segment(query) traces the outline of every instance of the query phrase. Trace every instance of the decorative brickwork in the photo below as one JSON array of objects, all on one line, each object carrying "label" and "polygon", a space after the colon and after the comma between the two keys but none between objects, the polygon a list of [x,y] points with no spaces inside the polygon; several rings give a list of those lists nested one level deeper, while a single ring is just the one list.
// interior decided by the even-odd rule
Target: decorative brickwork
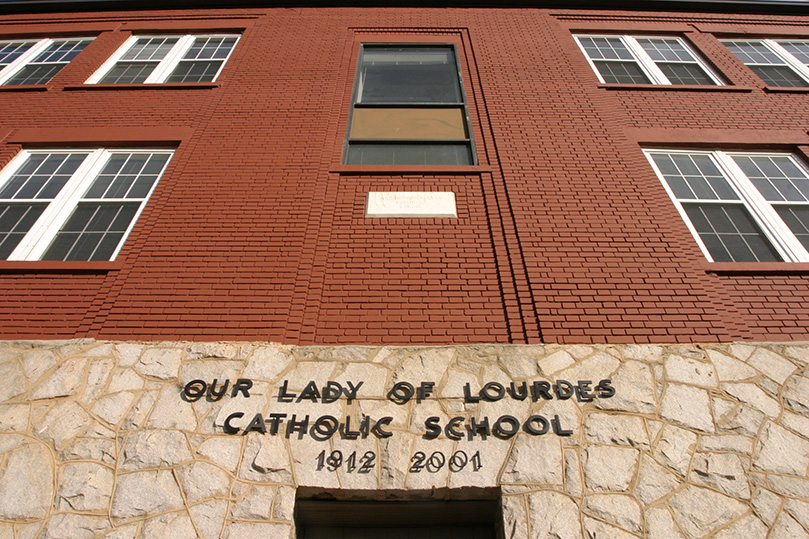
[{"label": "decorative brickwork", "polygon": [[[809,145],[807,93],[768,88],[717,39],[734,33],[807,38],[807,18],[792,16],[545,10],[303,8],[2,15],[0,37],[21,35],[96,36],[93,42],[45,86],[0,88],[0,165],[5,165],[23,148],[106,147],[175,147],[175,156],[115,262],[101,263],[0,262],[0,336],[18,339],[91,337],[105,339],[273,340],[293,344],[645,343],[796,339],[807,334],[807,264],[709,265],[640,149],[644,147],[777,149],[801,155]],[[452,43],[457,46],[479,166],[453,168],[340,165],[360,42]],[[665,87],[600,84],[572,36],[575,32],[682,36],[729,85],[708,87]],[[242,34],[227,64],[214,84],[83,85],[131,34]],[[458,219],[364,219],[368,191],[454,191]]]}]

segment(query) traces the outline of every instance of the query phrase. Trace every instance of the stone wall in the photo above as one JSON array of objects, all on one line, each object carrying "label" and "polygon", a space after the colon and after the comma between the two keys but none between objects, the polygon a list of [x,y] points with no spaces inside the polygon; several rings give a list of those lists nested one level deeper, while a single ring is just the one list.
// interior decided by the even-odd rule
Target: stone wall
[{"label": "stone wall", "polygon": [[[505,537],[765,537],[805,537],[809,532],[809,344],[765,344],[618,346],[297,347],[270,344],[157,342],[141,343],[76,340],[0,343],[0,538],[294,537],[293,513],[297,486],[310,495],[322,492],[339,498],[377,490],[376,498],[463,497],[478,487],[501,488]],[[196,394],[216,378],[215,394],[230,384],[221,398]],[[238,379],[246,389],[232,394]],[[240,432],[226,434],[226,423]],[[480,428],[469,432],[472,417]],[[343,426],[333,434],[335,419]]]}]

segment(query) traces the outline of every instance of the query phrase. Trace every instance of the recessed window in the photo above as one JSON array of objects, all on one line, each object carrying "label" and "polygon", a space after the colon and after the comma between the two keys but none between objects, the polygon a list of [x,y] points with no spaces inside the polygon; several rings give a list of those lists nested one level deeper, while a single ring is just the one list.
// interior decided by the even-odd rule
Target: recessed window
[{"label": "recessed window", "polygon": [[791,154],[711,151],[671,151],[645,150],[647,156],[708,259],[717,262],[809,262],[809,173],[804,164]]},{"label": "recessed window", "polygon": [[728,49],[746,65],[752,69],[767,85],[775,87],[809,87],[809,41],[791,40],[768,40],[722,40]]},{"label": "recessed window", "polygon": [[46,84],[66,65],[74,58],[91,42],[93,38],[77,38],[73,39],[50,39],[7,41],[0,42],[0,86],[36,85]]},{"label": "recessed window", "polygon": [[133,36],[86,82],[90,84],[142,84],[214,82],[225,64],[240,36],[232,35],[185,35],[183,36]]},{"label": "recessed window", "polygon": [[83,151],[24,151],[0,173],[0,260],[38,260],[83,261],[114,260],[172,156],[172,151],[141,151],[96,149]]},{"label": "recessed window", "polygon": [[578,35],[575,38],[602,83],[677,85],[723,85],[722,81],[684,40],[678,37],[624,36],[610,35],[606,36]]},{"label": "recessed window", "polygon": [[360,54],[354,93],[354,98],[344,160],[348,164],[381,165],[472,165],[474,161],[468,114],[454,45],[363,45]]},{"label": "recessed window", "polygon": [[502,526],[498,526],[499,500],[439,501],[354,501],[302,500],[298,499],[295,508],[295,521],[298,539],[351,538],[377,539],[415,538],[473,539],[494,539],[502,535]]}]

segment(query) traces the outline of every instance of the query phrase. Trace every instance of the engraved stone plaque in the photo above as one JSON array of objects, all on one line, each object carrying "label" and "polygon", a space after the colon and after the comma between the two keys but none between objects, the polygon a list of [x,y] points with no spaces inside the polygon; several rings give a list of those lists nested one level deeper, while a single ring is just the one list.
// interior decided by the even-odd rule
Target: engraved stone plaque
[{"label": "engraved stone plaque", "polygon": [[457,213],[454,192],[369,192],[367,196],[365,218],[457,218]]}]

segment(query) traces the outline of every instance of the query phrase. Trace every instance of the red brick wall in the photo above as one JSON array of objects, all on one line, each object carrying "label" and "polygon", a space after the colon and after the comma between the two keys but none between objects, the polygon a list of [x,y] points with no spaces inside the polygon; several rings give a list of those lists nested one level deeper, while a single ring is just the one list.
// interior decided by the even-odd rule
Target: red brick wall
[{"label": "red brick wall", "polygon": [[[804,339],[808,332],[809,265],[709,265],[640,150],[643,146],[746,148],[754,146],[799,151],[809,143],[809,93],[771,93],[716,40],[722,32],[809,36],[808,18],[759,16],[529,10],[332,8],[175,11],[0,17],[0,38],[36,35],[94,35],[98,38],[43,90],[0,90],[0,165],[4,165],[23,147],[177,147],[176,154],[116,262],[95,264],[0,263],[0,338],[222,339],[269,340],[306,344],[364,343],[587,342],[698,342],[739,339]],[[449,169],[347,167],[340,164],[359,42],[439,41],[457,44],[480,166]],[[178,32],[239,31],[243,36],[216,84],[191,87],[98,88],[81,85],[131,33],[169,30]],[[705,91],[601,86],[570,35],[575,31],[685,35],[733,86]],[[457,194],[459,219],[364,219],[365,193],[383,191],[445,190]]]}]

